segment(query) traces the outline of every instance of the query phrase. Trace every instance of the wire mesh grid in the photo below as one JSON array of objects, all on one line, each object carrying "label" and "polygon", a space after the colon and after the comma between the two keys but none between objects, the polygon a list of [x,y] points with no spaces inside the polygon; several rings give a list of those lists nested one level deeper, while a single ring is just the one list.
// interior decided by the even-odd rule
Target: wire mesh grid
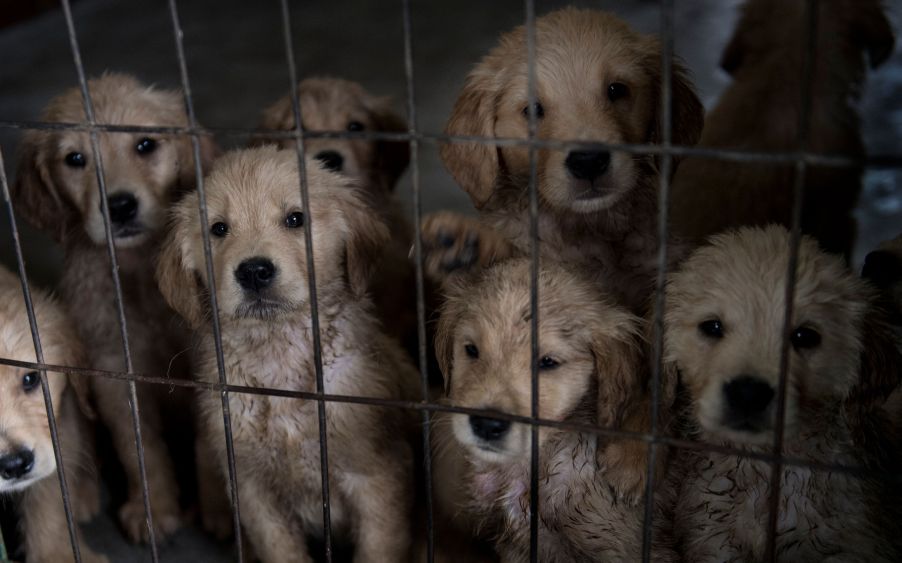
[{"label": "wire mesh grid", "polygon": [[[236,558],[242,563],[247,558],[241,539],[238,477],[232,440],[229,395],[236,393],[316,401],[319,429],[325,557],[331,563],[333,555],[331,526],[326,411],[328,403],[367,405],[419,411],[421,415],[427,538],[426,560],[432,563],[435,549],[431,453],[431,414],[438,412],[485,416],[531,426],[530,473],[530,561],[538,561],[539,521],[539,427],[546,427],[647,443],[649,455],[642,540],[642,561],[650,561],[656,484],[655,461],[661,446],[715,452],[769,463],[772,469],[767,534],[767,560],[775,560],[781,469],[789,466],[869,477],[880,472],[869,468],[824,464],[783,454],[785,402],[790,338],[782,339],[776,425],[772,453],[761,453],[678,438],[660,432],[660,389],[663,364],[663,332],[664,290],[668,261],[670,175],[675,157],[695,156],[737,162],[791,164],[795,167],[791,246],[787,274],[784,332],[790,334],[806,169],[811,166],[902,168],[902,155],[887,155],[865,158],[808,153],[812,68],[816,51],[818,0],[806,0],[806,30],[797,47],[804,53],[798,150],[780,153],[672,145],[672,84],[675,0],[660,0],[662,138],[658,144],[603,143],[583,140],[548,140],[536,138],[536,1],[524,0],[528,77],[528,134],[526,138],[489,138],[428,133],[418,130],[414,76],[411,1],[401,0],[408,131],[404,133],[329,131],[310,131],[303,129],[291,27],[291,11],[288,0],[279,0],[294,127],[291,131],[235,128],[204,128],[197,124],[176,0],[168,1],[188,125],[180,128],[97,124],[69,0],[60,0],[86,116],[84,123],[55,123],[35,121],[0,121],[0,128],[28,130],[75,130],[89,133],[101,203],[107,249],[126,368],[124,372],[45,363],[19,233],[0,151],[0,185],[9,219],[19,275],[35,351],[36,362],[0,358],[0,365],[39,370],[73,556],[80,563],[81,557],[46,372],[60,372],[120,381],[129,385],[129,404],[141,476],[150,554],[155,563],[160,560],[150,505],[136,384],[164,385],[221,393]],[[657,276],[653,324],[650,432],[640,432],[539,418],[538,369],[538,310],[539,232],[536,152],[541,149],[563,150],[578,148],[660,156]],[[523,416],[430,402],[422,234],[419,229],[422,210],[418,156],[421,143],[483,143],[497,147],[526,146],[529,152],[529,172],[531,359],[531,415]],[[421,401],[393,400],[325,393],[318,314],[304,141],[321,138],[408,142],[411,156],[413,219],[417,229],[414,244],[419,363],[423,397]],[[304,225],[312,322],[316,390],[311,392],[229,384],[224,359],[209,231],[200,152],[200,137],[213,135],[294,139],[298,161]],[[219,382],[179,380],[133,371],[129,339],[97,134],[105,132],[157,133],[191,138],[206,271]]]}]

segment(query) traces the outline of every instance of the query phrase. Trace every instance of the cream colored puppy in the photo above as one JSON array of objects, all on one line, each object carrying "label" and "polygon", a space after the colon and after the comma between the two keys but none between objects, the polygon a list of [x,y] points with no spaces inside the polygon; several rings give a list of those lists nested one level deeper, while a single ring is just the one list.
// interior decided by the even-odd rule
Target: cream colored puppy
[{"label": "cream colored puppy", "polygon": [[[210,313],[201,228],[210,230],[226,372],[231,384],[311,392],[316,390],[304,223],[311,220],[322,348],[323,381],[328,394],[397,399],[418,394],[418,376],[397,345],[383,334],[370,309],[367,288],[373,263],[388,233],[355,192],[349,179],[325,170],[312,157],[307,163],[311,218],[302,213],[296,154],[270,146],[229,153],[218,160],[205,185],[210,224],[198,225],[196,194],[190,194],[175,208],[171,233],[165,243],[157,275],[164,297],[196,328],[201,329],[199,373],[206,381],[218,381],[213,336],[204,320]],[[323,529],[318,418],[316,402],[233,392],[230,397],[242,524],[257,554],[266,562],[311,561],[304,535],[320,535]],[[338,403],[326,404],[332,530],[355,543],[356,562],[404,561],[408,558],[413,456],[406,440],[408,415],[404,411]],[[225,440],[219,394],[201,393],[204,437],[219,455],[225,469]]]},{"label": "cream colored puppy", "polygon": [[[25,554],[29,562],[40,563],[73,562],[74,556],[70,542],[39,372],[4,365],[0,369],[0,495],[15,497],[18,502],[19,524],[23,533]],[[87,399],[87,382],[74,375],[47,371],[47,379],[59,434],[59,440],[74,518],[82,523],[97,514],[100,502],[97,479],[93,467],[93,444],[85,417],[93,414]],[[7,270],[0,268],[0,357],[27,362],[37,361],[19,279]],[[66,366],[83,366],[83,352],[74,328],[57,302],[41,291],[32,289],[32,295],[45,363]],[[101,563],[108,559],[92,551],[79,535],[81,561]]]},{"label": "cream colored puppy", "polygon": [[[689,419],[699,440],[769,454],[773,445],[785,310],[785,291],[790,239],[787,230],[773,225],[765,229],[746,228],[711,238],[710,244],[697,250],[668,281],[664,361],[670,371],[678,372],[689,396]],[[863,282],[846,270],[840,258],[823,253],[812,238],[801,240],[794,298],[786,392],[784,455],[829,465],[861,466],[868,463],[869,451],[859,440],[858,404],[870,395],[882,394],[898,385],[900,366],[895,342],[871,327],[873,294]],[[779,561],[898,561],[899,551],[891,544],[895,501],[878,502],[883,485],[872,477],[819,471],[788,464],[782,468],[776,546]],[[756,561],[764,558],[771,464],[708,451],[682,450],[671,471],[671,486],[678,496],[675,512],[676,539],[689,561]],[[876,358],[896,358],[893,364]]]}]

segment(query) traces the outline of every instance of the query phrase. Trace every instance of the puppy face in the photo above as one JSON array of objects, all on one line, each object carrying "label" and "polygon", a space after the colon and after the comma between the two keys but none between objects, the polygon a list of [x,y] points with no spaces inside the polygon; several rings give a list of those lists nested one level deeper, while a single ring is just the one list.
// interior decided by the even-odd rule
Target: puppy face
[{"label": "puppy face", "polygon": [[[713,238],[710,245],[695,252],[669,282],[667,290],[665,361],[679,371],[691,394],[694,414],[703,431],[734,442],[770,443],[773,438],[785,310],[784,296],[789,252],[789,233],[781,227],[746,229]],[[843,399],[857,382],[863,344],[860,337],[869,293],[860,281],[844,269],[840,259],[822,253],[812,239],[803,238],[800,250],[790,340],[785,422],[787,435],[791,435],[819,406]]]},{"label": "puppy face", "polygon": [[163,296],[193,324],[197,325],[202,315],[201,297],[212,285],[207,281],[201,227],[210,232],[218,306],[223,320],[269,320],[292,313],[308,302],[309,296],[304,223],[312,219],[314,257],[320,300],[348,295],[346,288],[356,293],[364,293],[369,268],[381,244],[387,237],[386,228],[373,217],[372,211],[360,202],[347,178],[325,170],[312,158],[307,160],[307,174],[312,218],[305,216],[302,209],[296,153],[269,147],[231,152],[219,160],[205,183],[209,224],[199,225],[197,194],[190,194],[175,208],[173,229],[163,247],[157,276]]},{"label": "puppy face", "polygon": [[[659,138],[660,82],[660,47],[655,39],[633,32],[623,21],[601,11],[564,9],[536,20],[536,95],[537,139],[622,143],[655,143]],[[528,138],[528,67],[525,30],[521,27],[502,37],[499,45],[471,72],[446,129],[447,134],[510,138]],[[612,207],[632,189],[640,175],[648,175],[654,159],[598,149],[539,150],[536,155],[540,198],[553,209],[586,213]],[[442,157],[447,167],[480,208],[486,203],[498,183],[523,187],[529,180],[529,153],[527,148],[458,143],[442,145]],[[674,86],[674,143],[694,144],[700,134],[703,110],[680,65],[675,63]]]},{"label": "puppy face", "polygon": [[[178,189],[191,188],[194,182],[194,167],[190,139],[146,133],[100,132],[98,140],[114,241],[118,248],[136,247],[161,230],[165,223],[167,207]],[[73,229],[83,229],[92,243],[105,244],[105,232],[91,140],[88,132],[70,131],[30,131],[23,140],[23,151],[14,192],[18,209],[32,222],[59,238]],[[176,92],[157,90],[141,84],[131,77],[117,74],[107,74],[88,82],[97,122],[101,124],[143,126],[186,126],[181,95]],[[85,121],[82,98],[79,89],[73,89],[52,100],[42,119],[53,122],[81,123]],[[204,164],[211,159],[214,151],[211,140],[201,142]]]},{"label": "puppy face", "polygon": [[[531,415],[531,354],[529,261],[514,259],[488,269],[477,284],[462,284],[452,289],[440,321],[437,336],[437,348],[451,403],[460,406],[525,416]],[[581,409],[588,414],[595,413],[597,397],[603,397],[598,408],[607,412],[618,410],[625,401],[625,390],[631,383],[634,369],[628,349],[636,328],[635,319],[625,312],[600,300],[588,284],[561,269],[543,268],[539,275],[539,417],[563,422]],[[530,450],[530,426],[486,417],[455,414],[450,417],[454,436],[475,458],[490,462],[510,462],[527,458]],[[539,430],[541,445],[552,432],[543,427]]]},{"label": "puppy face", "polygon": [[[49,429],[49,425],[38,372],[23,368],[0,366],[0,493],[22,490],[38,480],[48,477],[56,470],[56,464]],[[36,361],[35,353],[18,278],[3,269],[0,273],[0,356],[23,361]],[[59,365],[78,365],[80,351],[74,339],[74,331],[53,302],[39,292],[33,292],[35,308],[45,361]],[[63,393],[67,384],[66,375],[48,371],[47,376],[55,413],[59,417]]]},{"label": "puppy face", "polygon": [[[303,126],[307,131],[354,132],[407,132],[406,121],[392,110],[388,99],[373,96],[356,83],[336,78],[311,78],[302,81],[298,87]],[[305,151],[321,162],[326,168],[358,180],[363,186],[375,190],[391,190],[409,162],[408,146],[406,142],[324,139],[309,139],[305,141]],[[268,129],[293,130],[296,124],[290,96],[285,96],[264,111],[261,127]],[[277,144],[282,148],[295,149],[295,139],[280,139]]]}]

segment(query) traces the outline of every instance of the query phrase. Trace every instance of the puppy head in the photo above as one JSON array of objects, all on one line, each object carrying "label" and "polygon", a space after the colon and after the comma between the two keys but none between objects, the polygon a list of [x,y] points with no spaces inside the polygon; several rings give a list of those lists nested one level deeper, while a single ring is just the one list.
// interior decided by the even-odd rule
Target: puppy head
[{"label": "puppy head", "polygon": [[[597,421],[604,426],[616,425],[634,389],[639,386],[634,346],[638,328],[636,318],[599,297],[597,289],[559,266],[550,265],[541,269],[539,275],[539,417],[562,422],[582,413],[589,417],[597,413]],[[531,415],[530,261],[517,259],[500,263],[481,272],[472,283],[459,283],[451,288],[438,325],[436,347],[450,401],[453,405],[523,416]],[[530,426],[488,417],[455,414],[450,417],[454,436],[475,458],[491,463],[514,462],[529,456]],[[554,431],[543,427],[539,432],[541,445]]]},{"label": "puppy head", "polygon": [[[195,179],[193,152],[190,138],[146,133],[97,133],[114,241],[118,248],[136,247],[164,227],[168,204],[178,191],[193,187]],[[12,192],[17,210],[36,226],[60,240],[72,230],[83,229],[92,243],[105,244],[105,232],[90,133],[78,131],[29,131],[23,138],[18,170]],[[154,126],[186,126],[181,93],[146,87],[131,76],[108,73],[88,82],[97,124],[109,125]],[[44,111],[43,120],[51,122],[78,123],[86,122],[80,89],[74,88],[52,100]],[[202,165],[207,165],[216,151],[211,140],[201,138]]]},{"label": "puppy head", "polygon": [[[201,228],[208,230],[210,234],[218,308],[223,321],[270,320],[296,312],[309,301],[305,223],[308,219],[302,210],[299,173],[296,152],[267,147],[229,152],[217,161],[205,184],[209,224],[200,226],[197,193],[188,194],[174,209],[172,228],[162,247],[157,273],[159,287],[166,300],[194,326],[199,326],[208,310],[205,296],[211,286],[207,278]],[[387,229],[358,197],[350,179],[324,169],[316,159],[308,158],[306,165],[313,238],[314,259],[319,301],[365,294],[370,272],[381,246],[388,238]]]},{"label": "puppy head", "polygon": [[[658,41],[631,30],[624,22],[605,12],[567,8],[539,18],[536,23],[536,91],[537,139],[578,140],[613,143],[655,143],[661,139],[660,126],[661,53]],[[528,67],[525,29],[520,27],[507,34],[470,74],[453,110],[445,132],[454,135],[526,139],[528,124]],[[544,203],[554,209],[587,213],[612,207],[654,166],[654,158],[595,149],[539,150],[536,154],[539,193]],[[529,175],[529,153],[527,147],[500,147],[476,143],[449,143],[440,148],[445,165],[479,209],[486,205],[499,185],[526,186]],[[673,144],[694,145],[702,132],[703,108],[686,76],[684,66],[674,60],[673,89]]]},{"label": "puppy head", "polygon": [[[772,441],[779,381],[781,349],[784,341],[785,288],[789,254],[789,233],[782,227],[772,226],[765,229],[747,228],[713,237],[708,245],[696,251],[668,281],[665,339],[665,362],[678,371],[691,395],[695,418],[704,432],[735,442],[768,444]],[[866,285],[845,269],[841,260],[819,250],[814,240],[803,236],[800,246],[790,339],[785,424],[789,436],[821,406],[835,404],[848,395],[858,381],[864,343],[862,335],[870,294]]]},{"label": "puppy head", "polygon": [[[301,81],[298,87],[303,126],[307,131],[358,132],[364,131],[383,132],[407,132],[406,120],[395,113],[388,98],[373,96],[357,83],[337,78],[310,78]],[[326,168],[353,177],[370,190],[391,191],[409,163],[409,148],[406,142],[324,139],[310,139],[305,141],[306,152],[321,161]],[[291,130],[296,126],[291,97],[286,95],[264,111],[261,127],[268,129]],[[295,139],[282,139],[278,143],[281,148],[294,149]]]},{"label": "puppy head", "polygon": [[[744,6],[740,20],[729,43],[723,52],[720,65],[727,73],[734,74],[741,68],[750,68],[769,58],[786,58],[786,49],[802,49],[802,34],[806,26],[806,2],[799,0],[749,0]],[[871,68],[879,67],[893,53],[894,37],[891,26],[883,10],[881,0],[821,0],[818,4],[818,36],[822,45],[840,47],[844,55],[863,69],[862,55],[867,55]],[[835,68],[841,61],[827,59]],[[822,57],[824,49],[817,49]]]},{"label": "puppy head", "polygon": [[[55,471],[56,466],[45,405],[38,371],[0,365],[0,493],[22,490],[38,480],[48,477]],[[29,324],[18,278],[6,270],[0,270],[0,357],[32,362],[36,360]],[[38,290],[32,293],[45,362],[59,365],[83,365],[81,351],[76,339],[74,329],[55,302]],[[59,417],[63,394],[67,384],[67,375],[57,372],[46,372],[55,415]],[[81,400],[86,398],[84,384],[75,386]]]}]

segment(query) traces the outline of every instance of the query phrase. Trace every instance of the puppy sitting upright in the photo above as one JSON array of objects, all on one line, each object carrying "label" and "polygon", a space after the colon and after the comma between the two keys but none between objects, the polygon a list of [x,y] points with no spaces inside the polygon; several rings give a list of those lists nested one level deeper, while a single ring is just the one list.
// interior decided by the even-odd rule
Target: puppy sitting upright
[{"label": "puppy sitting upright", "polygon": [[[70,543],[39,372],[4,365],[0,369],[0,494],[18,497],[19,526],[23,533],[25,555],[30,563],[59,563],[75,561]],[[47,371],[47,379],[59,435],[59,442],[75,521],[86,521],[98,513],[100,500],[96,476],[93,472],[93,445],[84,417],[93,413],[87,401],[87,382],[74,375]],[[60,306],[45,293],[32,289],[32,295],[45,363],[68,366],[83,366],[83,352],[73,327]],[[23,361],[35,361],[35,351],[19,279],[0,267],[0,357]],[[92,563],[106,562],[106,558],[95,553],[79,538],[81,560]]]},{"label": "puppy sitting upright", "polygon": [[[790,243],[789,232],[775,225],[765,229],[747,228],[713,237],[709,245],[698,249],[668,281],[664,361],[671,372],[678,372],[687,391],[691,426],[702,441],[765,453],[772,453],[785,316],[785,289]],[[861,468],[871,455],[858,439],[861,420],[857,415],[861,399],[886,394],[898,385],[900,374],[899,350],[892,336],[873,326],[872,294],[866,285],[844,267],[840,258],[823,253],[812,238],[803,237],[799,251],[786,386],[784,456],[813,463]],[[881,493],[882,484],[872,476],[812,469],[788,463],[782,466],[775,549],[779,561],[899,561],[900,553],[888,540],[897,536],[895,515],[899,501]],[[685,449],[673,463],[670,485],[677,495],[675,514],[676,539],[687,562],[762,561],[765,556],[772,466],[768,462],[720,453]]]},{"label": "puppy sitting upright", "polygon": [[[539,417],[546,420],[616,428],[632,409],[646,407],[639,399],[645,392],[643,361],[639,352],[640,319],[600,295],[595,286],[557,264],[542,264],[538,283],[539,301]],[[437,348],[451,405],[521,416],[531,415],[530,261],[521,259],[504,261],[477,274],[473,280],[453,281],[439,322]],[[503,563],[530,561],[530,426],[487,416],[442,413],[437,422],[435,464],[438,505],[442,514],[471,532],[478,530],[493,540]],[[544,563],[582,561],[633,561],[641,559],[643,508],[623,499],[610,477],[610,465],[623,463],[610,457],[611,438],[557,428],[539,427],[539,560]],[[655,561],[670,561],[672,553],[665,545],[658,545],[652,554]],[[643,477],[648,468],[639,462],[630,469]]]},{"label": "puppy sitting upright", "polygon": [[[655,279],[658,243],[657,235],[659,160],[656,156],[577,146],[565,149],[538,148],[535,152],[539,206],[539,234],[542,254],[586,269],[595,278],[603,281],[619,302],[637,312],[646,310]],[[661,50],[657,39],[637,33],[616,17],[603,12],[568,8],[539,17],[536,22],[535,95],[536,139],[547,141],[576,141],[614,143],[661,143]],[[522,255],[530,249],[529,195],[530,161],[527,146],[502,146],[468,141],[441,144],[442,161],[479,210],[483,221],[512,246],[508,252]],[[445,130],[448,135],[527,139],[529,108],[526,33],[522,26],[507,34],[469,75]],[[440,257],[430,268],[448,269],[463,268],[482,258],[482,232],[472,219],[447,215],[426,219],[423,236],[432,256]],[[673,144],[692,145],[698,140],[704,112],[679,61],[673,61]]]},{"label": "puppy sitting upright", "polygon": [[[98,133],[113,241],[116,249],[133,370],[148,375],[187,377],[188,368],[172,360],[187,347],[187,336],[159,294],[153,280],[154,257],[170,203],[180,193],[194,187],[195,169],[190,138],[144,133]],[[101,370],[124,371],[126,367],[95,166],[89,133],[74,130],[30,131],[24,136],[16,181],[12,191],[16,211],[64,245],[65,259],[60,291],[88,352],[88,366]],[[180,526],[179,488],[175,479],[172,461],[161,434],[161,409],[179,399],[186,400],[191,396],[161,386],[137,385],[150,500],[158,539],[172,532]],[[109,73],[87,82],[98,124],[145,126],[183,126],[187,124],[180,93],[151,88],[126,75]],[[128,498],[119,511],[120,522],[131,541],[149,539],[126,382],[94,377],[92,384],[100,417],[111,434],[113,445],[127,477]],[[73,88],[51,101],[44,113],[45,122],[84,122],[81,91]],[[207,140],[202,140],[203,165],[213,158],[214,146]]]},{"label": "puppy sitting upright", "polygon": [[[189,196],[175,208],[173,229],[164,247],[157,275],[163,295],[195,328],[207,327],[204,318],[210,314],[201,228],[210,230],[226,372],[231,384],[312,392],[316,390],[305,233],[296,153],[266,147],[228,153],[217,162],[205,185],[210,225],[198,225],[196,193]],[[419,377],[396,344],[385,336],[371,312],[366,290],[373,261],[388,233],[358,196],[349,179],[325,170],[311,157],[307,167],[325,393],[392,399],[416,396]],[[310,561],[304,535],[321,535],[323,528],[317,403],[290,398],[232,393],[230,397],[242,523],[257,554],[266,562]],[[407,413],[399,410],[338,403],[326,404],[332,530],[355,543],[357,562],[406,561],[408,556],[413,454],[405,440]],[[225,440],[219,394],[202,393],[203,433],[225,462]],[[218,381],[212,333],[204,329],[199,347],[199,374],[208,381]]]}]

